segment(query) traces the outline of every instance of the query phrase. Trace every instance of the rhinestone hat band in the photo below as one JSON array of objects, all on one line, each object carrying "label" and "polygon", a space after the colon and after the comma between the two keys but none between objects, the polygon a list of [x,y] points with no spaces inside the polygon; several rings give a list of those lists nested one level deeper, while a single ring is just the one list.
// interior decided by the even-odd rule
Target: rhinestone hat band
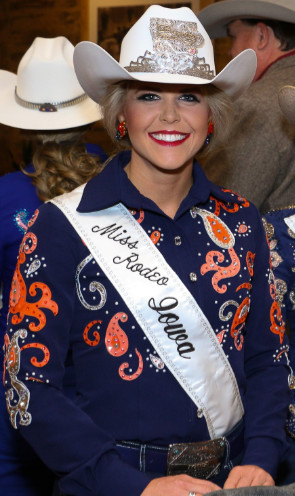
[{"label": "rhinestone hat band", "polygon": [[17,87],[15,87],[15,98],[17,103],[25,108],[31,109],[38,110],[42,112],[57,112],[59,109],[69,107],[78,104],[86,99],[87,95],[85,93],[80,96],[67,101],[56,103],[33,103],[25,100],[20,97],[17,93]]},{"label": "rhinestone hat band", "polygon": [[204,44],[204,39],[196,27],[198,23],[159,18],[150,18],[150,31],[153,42],[154,53],[147,50],[143,56],[139,56],[136,62],[131,61],[129,66],[124,67],[129,72],[138,72],[161,73],[188,75],[211,80],[215,77],[214,71],[210,69],[210,65],[205,62],[205,58],[199,58],[197,55],[197,49]]}]

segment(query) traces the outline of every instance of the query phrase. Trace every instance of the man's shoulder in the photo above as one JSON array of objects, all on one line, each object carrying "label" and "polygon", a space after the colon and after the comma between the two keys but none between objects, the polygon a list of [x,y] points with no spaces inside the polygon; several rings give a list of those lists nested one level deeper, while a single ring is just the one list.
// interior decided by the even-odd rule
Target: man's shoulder
[{"label": "man's shoulder", "polygon": [[277,93],[280,88],[285,85],[294,85],[295,75],[295,54],[290,56],[282,58],[273,63],[259,79],[251,85],[237,101],[238,105],[243,99],[247,100],[250,98],[255,100],[255,106],[257,101],[265,101],[271,96],[277,96]]}]

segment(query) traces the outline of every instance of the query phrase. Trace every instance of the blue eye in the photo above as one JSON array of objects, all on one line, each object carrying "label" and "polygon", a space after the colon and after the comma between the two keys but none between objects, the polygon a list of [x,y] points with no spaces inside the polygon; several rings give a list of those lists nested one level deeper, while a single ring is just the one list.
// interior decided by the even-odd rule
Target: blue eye
[{"label": "blue eye", "polygon": [[142,93],[138,98],[138,100],[149,101],[154,101],[159,99],[159,96],[157,94],[151,93]]},{"label": "blue eye", "polygon": [[188,102],[200,102],[200,98],[197,95],[193,94],[184,94],[180,96],[180,99],[185,101]]}]

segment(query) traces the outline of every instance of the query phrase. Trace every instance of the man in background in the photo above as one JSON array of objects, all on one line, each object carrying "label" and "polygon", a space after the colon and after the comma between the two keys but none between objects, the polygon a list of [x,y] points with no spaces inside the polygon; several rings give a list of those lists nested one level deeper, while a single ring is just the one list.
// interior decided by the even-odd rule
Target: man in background
[{"label": "man in background", "polygon": [[252,85],[234,104],[234,114],[233,125],[227,147],[218,151],[217,155],[203,164],[207,176],[214,182],[238,193],[254,203],[262,213],[295,203],[295,127],[286,121],[280,110],[278,102],[278,91],[283,85],[295,85],[295,0],[225,0],[213,4],[200,11],[198,17],[211,37],[216,38],[227,36],[231,38],[230,56],[234,57],[247,48],[253,49],[257,56],[257,71]]}]

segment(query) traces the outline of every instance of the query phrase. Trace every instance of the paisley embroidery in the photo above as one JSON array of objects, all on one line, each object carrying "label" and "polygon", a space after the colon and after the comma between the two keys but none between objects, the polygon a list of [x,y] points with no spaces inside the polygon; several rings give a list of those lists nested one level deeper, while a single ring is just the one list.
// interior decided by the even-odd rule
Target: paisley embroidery
[{"label": "paisley embroidery", "polygon": [[[21,329],[15,332],[10,342],[8,336],[5,341],[7,346],[6,357],[6,369],[9,374],[12,387],[6,392],[6,399],[7,409],[9,413],[12,426],[17,430],[17,420],[19,415],[19,424],[25,426],[29,425],[32,419],[31,414],[27,411],[29,406],[30,394],[28,389],[17,377],[20,367],[20,362],[21,352],[18,343],[19,338],[23,339],[27,337],[27,332],[25,329]],[[18,398],[14,398],[16,393]]]},{"label": "paisley embroidery", "polygon": [[125,362],[121,365],[119,369],[119,373],[120,377],[124,380],[131,381],[137,379],[140,375],[143,369],[143,360],[141,355],[135,347],[135,351],[137,355],[139,360],[139,364],[137,369],[136,372],[130,375],[126,375],[125,373],[125,369],[129,367],[129,363],[127,362]]},{"label": "paisley embroidery", "polygon": [[27,275],[30,275],[37,271],[39,269],[41,265],[41,261],[39,259],[35,259],[30,265],[27,271]]},{"label": "paisley embroidery", "polygon": [[239,209],[239,205],[235,203],[229,203],[225,204],[219,200],[211,196],[210,195],[210,200],[215,201],[215,215],[219,216],[220,212],[220,208],[222,207],[225,211],[233,213],[237,212]]},{"label": "paisley embroidery", "polygon": [[139,217],[136,219],[138,223],[142,223],[144,219],[144,211],[142,210],[138,210],[140,211],[133,209],[129,210],[129,212],[130,212],[132,216],[134,216],[139,213]]},{"label": "paisley embroidery", "polygon": [[246,297],[239,306],[235,314],[231,327],[231,335],[234,339],[234,343],[237,350],[240,351],[243,345],[244,339],[242,332],[245,325],[245,322],[250,309],[250,301],[249,297]]},{"label": "paisley embroidery", "polygon": [[276,299],[281,307],[282,307],[284,300],[286,294],[288,290],[287,284],[284,280],[276,278],[275,279],[276,297]]},{"label": "paisley embroidery", "polygon": [[251,252],[247,252],[246,258],[246,262],[248,270],[249,273],[252,278],[253,276],[254,270],[254,266],[255,254],[254,254]]},{"label": "paisley embroidery", "polygon": [[271,321],[271,325],[270,329],[274,334],[278,334],[279,336],[280,342],[282,345],[284,336],[285,330],[284,322],[283,321],[280,306],[278,302],[279,301],[274,301],[271,308],[270,315]]},{"label": "paisley embroidery", "polygon": [[282,262],[283,260],[279,253],[275,251],[271,251],[271,264],[273,268],[277,268]]},{"label": "paisley embroidery", "polygon": [[119,312],[112,318],[107,328],[105,339],[105,344],[108,351],[112,356],[122,356],[128,350],[129,344],[128,338],[125,332],[120,328],[119,321],[125,322],[129,319],[126,314],[122,312]]},{"label": "paisley embroidery", "polygon": [[48,362],[50,358],[50,354],[48,348],[42,344],[38,343],[30,343],[21,347],[21,351],[25,350],[26,349],[36,348],[42,351],[42,352],[44,356],[42,361],[38,361],[36,357],[32,357],[31,360],[32,365],[36,367],[41,367],[45,366]]},{"label": "paisley embroidery", "polygon": [[161,234],[160,231],[153,231],[153,232],[150,237],[153,243],[156,245],[161,238]]},{"label": "paisley embroidery", "polygon": [[[111,355],[116,357],[124,355],[127,351],[129,346],[128,338],[126,334],[119,325],[119,321],[125,322],[129,319],[125,312],[118,312],[111,320],[107,328],[105,339],[105,343],[107,350]],[[130,381],[138,378],[141,373],[143,369],[143,362],[141,354],[135,349],[139,362],[136,372],[131,375],[126,375],[125,369],[129,367],[129,362],[124,362],[119,368],[119,373],[120,377],[124,380]]]},{"label": "paisley embroidery", "polygon": [[[202,265],[201,270],[201,274],[203,275],[210,271],[216,271],[212,278],[212,285],[216,292],[221,293],[225,293],[227,290],[227,285],[223,284],[221,287],[218,285],[219,281],[225,278],[233,277],[240,272],[240,261],[234,249],[232,248],[227,251],[231,259],[231,264],[225,267],[218,264],[225,262],[224,261],[224,256],[221,252],[215,251],[211,251],[207,253],[206,258],[206,263]],[[214,257],[216,257],[217,261],[216,263]]]},{"label": "paisley embroidery", "polygon": [[82,292],[80,280],[81,278],[81,274],[84,269],[90,262],[94,260],[92,255],[90,254],[78,265],[75,278],[76,282],[76,288],[78,297],[81,303],[86,309],[94,311],[102,308],[105,304],[107,300],[107,293],[105,288],[100,282],[96,281],[91,281],[89,285],[89,289],[90,293],[98,293],[100,297],[100,302],[96,305],[92,305],[86,301]]},{"label": "paisley embroidery", "polygon": [[[221,189],[226,193],[230,193],[236,196],[238,201],[241,202],[241,205],[246,208],[248,208],[250,205],[250,203],[243,197],[229,189]],[[238,206],[239,208],[239,205]]]},{"label": "paisley embroidery", "polygon": [[149,359],[150,357],[151,362],[156,368],[160,370],[164,369],[165,365],[163,361],[158,357],[152,354],[149,354]]},{"label": "paisley embroidery", "polygon": [[29,221],[28,224],[28,228],[31,228],[32,226],[35,222],[38,217],[39,213],[39,211],[40,210],[36,209],[33,215]]},{"label": "paisley embroidery", "polygon": [[221,248],[228,249],[233,248],[235,241],[234,237],[232,233],[226,224],[214,214],[205,210],[200,209],[196,207],[196,213],[202,217],[206,230],[209,236],[215,244]]},{"label": "paisley embroidery", "polygon": [[92,327],[97,324],[101,324],[103,322],[100,320],[95,320],[91,322],[85,327],[83,335],[84,341],[90,346],[96,346],[99,344],[100,340],[100,336],[98,332],[99,331],[94,331],[93,334],[94,338],[92,341],[89,337],[89,332]]},{"label": "paisley embroidery", "polygon": [[27,231],[28,225],[28,217],[29,215],[27,210],[25,209],[15,213],[14,217],[14,221],[20,232],[24,233]]},{"label": "paisley embroidery", "polygon": [[10,294],[10,301],[9,312],[13,315],[11,319],[12,324],[16,324],[21,323],[25,316],[30,316],[37,320],[38,324],[32,321],[29,325],[29,329],[32,331],[40,331],[46,325],[46,317],[44,313],[40,308],[47,308],[56,316],[58,312],[58,306],[51,298],[51,292],[49,288],[46,284],[36,282],[32,284],[29,289],[30,296],[35,297],[40,290],[41,292],[40,298],[34,302],[27,302],[27,289],[20,271],[20,266],[26,262],[26,254],[31,254],[35,249],[37,245],[37,237],[32,233],[27,233],[24,237],[21,246],[18,260],[12,283]]}]

